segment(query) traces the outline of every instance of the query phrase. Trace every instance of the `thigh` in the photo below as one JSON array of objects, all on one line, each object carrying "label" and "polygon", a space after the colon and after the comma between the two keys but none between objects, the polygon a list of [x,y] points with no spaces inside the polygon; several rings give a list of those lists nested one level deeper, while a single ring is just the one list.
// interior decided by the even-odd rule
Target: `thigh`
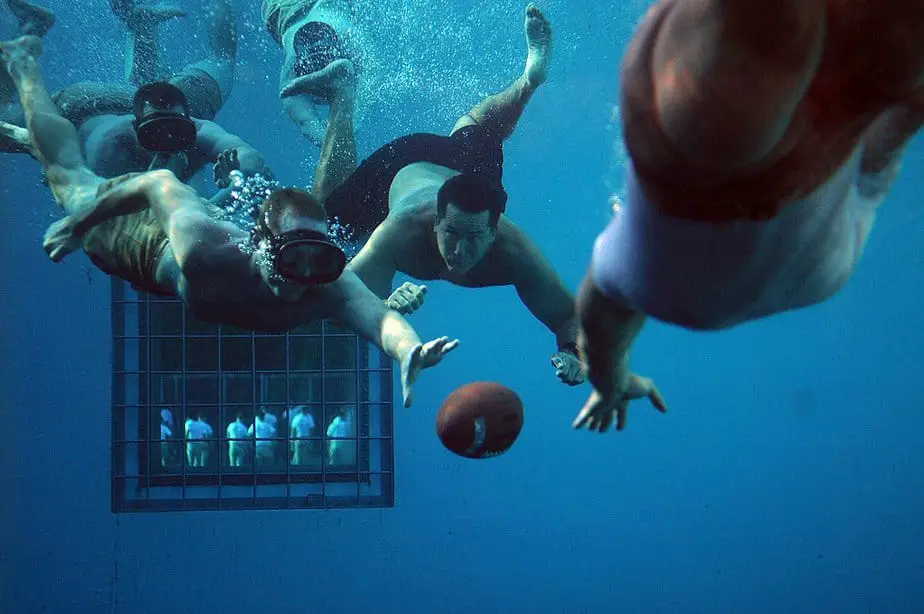
[{"label": "thigh", "polygon": [[224,83],[230,83],[233,78],[233,67],[227,66],[227,62],[205,60],[192,65],[177,73],[170,79],[170,83],[179,88],[185,94],[190,110],[190,115],[200,119],[213,120],[223,106],[225,95]]}]

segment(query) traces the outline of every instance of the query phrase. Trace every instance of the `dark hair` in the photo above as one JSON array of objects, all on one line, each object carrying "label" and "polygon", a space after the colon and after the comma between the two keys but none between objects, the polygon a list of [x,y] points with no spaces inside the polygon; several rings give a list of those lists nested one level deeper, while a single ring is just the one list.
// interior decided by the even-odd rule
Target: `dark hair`
[{"label": "dark hair", "polygon": [[286,215],[297,216],[303,216],[326,222],[327,216],[325,208],[315,196],[304,190],[296,188],[282,188],[271,193],[261,206],[259,214],[273,233],[279,232],[281,219]]},{"label": "dark hair", "polygon": [[465,173],[454,176],[444,183],[438,192],[437,201],[437,219],[441,218],[445,213],[448,204],[453,204],[463,211],[470,213],[478,213],[484,211],[489,211],[489,225],[495,226],[506,207],[507,195],[502,186],[478,175]]},{"label": "dark hair", "polygon": [[178,87],[166,82],[152,82],[142,86],[136,91],[133,101],[133,109],[135,118],[141,120],[146,113],[146,104],[160,110],[165,110],[177,105],[182,106],[185,114],[189,115],[189,106],[185,94]]}]

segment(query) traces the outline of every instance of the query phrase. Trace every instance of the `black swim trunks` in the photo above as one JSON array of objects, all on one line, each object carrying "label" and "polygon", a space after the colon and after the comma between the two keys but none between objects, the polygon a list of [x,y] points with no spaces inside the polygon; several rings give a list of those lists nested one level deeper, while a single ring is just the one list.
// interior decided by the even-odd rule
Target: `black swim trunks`
[{"label": "black swim trunks", "polygon": [[347,227],[355,241],[363,242],[386,217],[389,210],[388,196],[391,185],[398,172],[411,163],[428,162],[456,170],[463,173],[480,175],[500,185],[502,181],[503,154],[501,137],[481,126],[473,125],[461,128],[450,136],[422,133],[417,133],[396,139],[382,147],[366,158],[344,183],[332,192],[325,202],[329,219]]}]

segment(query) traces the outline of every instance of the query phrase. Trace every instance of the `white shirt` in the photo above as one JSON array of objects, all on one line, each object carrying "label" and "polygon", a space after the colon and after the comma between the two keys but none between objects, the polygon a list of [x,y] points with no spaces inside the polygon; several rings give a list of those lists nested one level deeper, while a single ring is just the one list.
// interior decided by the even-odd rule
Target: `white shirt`
[{"label": "white shirt", "polygon": [[309,437],[315,426],[315,421],[312,414],[302,412],[297,414],[296,414],[292,422],[292,432],[298,437]]},{"label": "white shirt", "polygon": [[233,440],[238,439],[245,439],[248,434],[248,429],[240,419],[239,419],[229,424],[226,431],[228,439]]},{"label": "white shirt", "polygon": [[213,432],[212,428],[203,420],[197,420],[187,419],[185,424],[186,438],[192,440],[204,439],[212,436]]}]

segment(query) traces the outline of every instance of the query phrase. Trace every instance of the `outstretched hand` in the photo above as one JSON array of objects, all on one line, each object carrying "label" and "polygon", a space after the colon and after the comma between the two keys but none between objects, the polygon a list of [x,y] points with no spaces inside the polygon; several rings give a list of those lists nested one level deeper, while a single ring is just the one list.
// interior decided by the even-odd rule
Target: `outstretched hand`
[{"label": "outstretched hand", "polygon": [[611,377],[607,377],[602,381],[595,382],[595,387],[573,424],[574,429],[586,426],[590,430],[595,430],[602,433],[608,430],[615,417],[617,431],[624,430],[630,401],[647,397],[655,408],[662,413],[667,413],[667,405],[652,379],[629,373],[627,369],[620,369]]},{"label": "outstretched hand", "polygon": [[53,262],[60,262],[68,255],[81,247],[83,238],[76,233],[75,219],[71,216],[66,216],[50,225],[45,234],[43,242],[43,248]]},{"label": "outstretched hand", "polygon": [[458,339],[450,341],[446,336],[425,343],[416,345],[408,354],[401,363],[401,381],[403,396],[403,404],[406,408],[411,406],[413,401],[413,386],[421,370],[434,366],[440,362],[444,356],[456,348],[459,343]]}]

